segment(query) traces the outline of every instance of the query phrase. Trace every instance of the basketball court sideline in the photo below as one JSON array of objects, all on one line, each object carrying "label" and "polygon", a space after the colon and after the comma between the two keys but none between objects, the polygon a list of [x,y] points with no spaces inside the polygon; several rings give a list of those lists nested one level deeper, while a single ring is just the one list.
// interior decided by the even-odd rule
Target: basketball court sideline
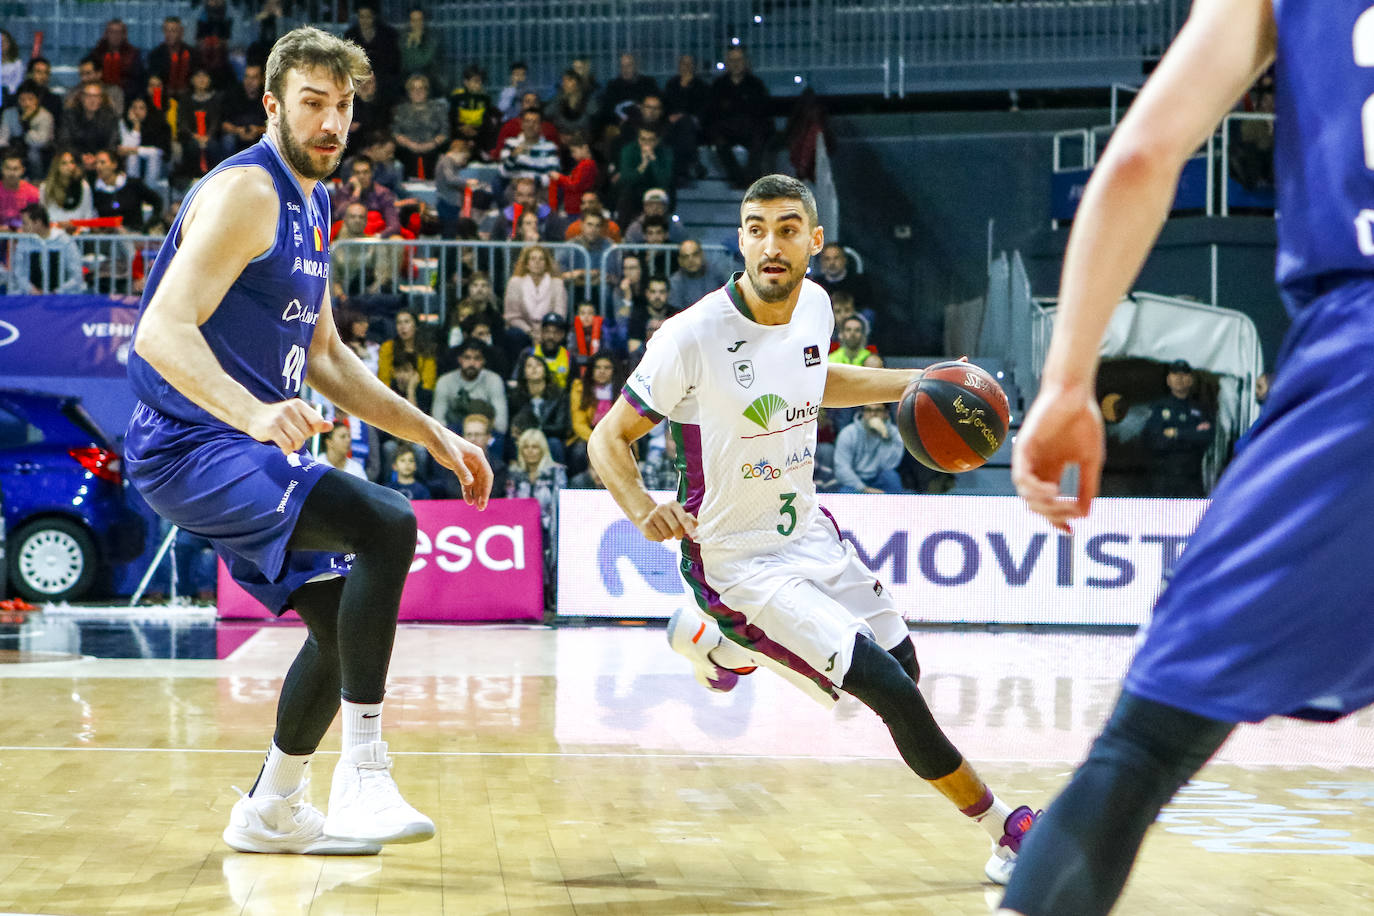
[{"label": "basketball court sideline", "polygon": [[[767,671],[745,678],[731,694],[706,693],[654,628],[401,627],[392,668],[385,720],[399,782],[409,799],[439,825],[436,840],[358,859],[236,855],[219,840],[237,787],[250,787],[265,747],[281,677],[304,635],[303,628],[264,628],[223,661],[59,660],[0,665],[0,692],[8,721],[0,748],[0,911],[42,914],[468,914],[989,913],[1001,894],[981,876],[987,838],[904,767],[877,717],[855,702],[828,713]],[[1331,727],[1280,720],[1242,728],[1154,826],[1118,912],[1287,916],[1374,912],[1374,712],[1367,710]],[[1133,637],[1097,634],[917,632],[925,693],[953,740],[1006,799],[1041,806],[1060,788],[1111,706]],[[338,744],[337,726],[314,767],[312,798],[323,805]]]}]

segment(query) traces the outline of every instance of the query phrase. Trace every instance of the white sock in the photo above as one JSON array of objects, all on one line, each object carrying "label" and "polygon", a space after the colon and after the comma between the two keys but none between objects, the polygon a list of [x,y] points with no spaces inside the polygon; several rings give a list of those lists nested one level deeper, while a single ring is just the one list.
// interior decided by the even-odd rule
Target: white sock
[{"label": "white sock", "polygon": [[306,779],[311,755],[287,755],[276,746],[274,741],[270,747],[260,775],[250,795],[255,796],[272,796],[287,797],[298,789]]},{"label": "white sock", "polygon": [[999,798],[994,793],[991,806],[980,815],[973,818],[997,842],[1004,836],[1006,819],[1014,809]]},{"label": "white sock", "polygon": [[356,746],[370,744],[381,740],[381,715],[383,703],[361,704],[344,700],[341,702],[343,725],[343,738],[342,748],[345,753]]}]

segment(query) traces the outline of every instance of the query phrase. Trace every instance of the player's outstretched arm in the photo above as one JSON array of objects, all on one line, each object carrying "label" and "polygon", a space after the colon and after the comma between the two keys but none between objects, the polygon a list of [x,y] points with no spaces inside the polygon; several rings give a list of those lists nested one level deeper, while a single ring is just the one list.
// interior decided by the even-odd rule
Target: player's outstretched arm
[{"label": "player's outstretched arm", "polygon": [[588,445],[588,458],[619,507],[650,541],[658,541],[696,535],[696,520],[676,500],[658,504],[646,489],[634,459],[632,444],[650,431],[657,424],[636,411],[622,396],[594,429]]},{"label": "player's outstretched arm", "polygon": [[[1065,531],[1071,518],[1085,516],[1098,487],[1103,454],[1102,422],[1093,396],[1098,347],[1113,310],[1131,286],[1166,219],[1183,165],[1274,56],[1275,36],[1270,0],[1198,0],[1185,26],[1115,132],[1086,189],[1075,219],[1065,257],[1057,316],[1038,395],[1017,438],[1013,458],[1013,481],[1031,508]],[[1059,499],[1059,482],[1067,465],[1079,465],[1079,490],[1074,499]]]},{"label": "player's outstretched arm", "polygon": [[314,408],[298,399],[265,405],[224,371],[198,328],[211,317],[246,265],[273,245],[279,202],[270,176],[260,168],[228,169],[212,178],[195,194],[183,219],[179,247],[141,318],[134,350],[180,392],[215,417],[261,441],[274,443],[286,451],[296,451],[310,435],[329,430]]},{"label": "player's outstretched arm", "polygon": [[873,368],[828,362],[826,382],[822,403],[826,407],[842,408],[900,401],[906,386],[921,374],[919,370]]},{"label": "player's outstretched arm", "polygon": [[361,361],[352,349],[342,341],[333,318],[330,294],[326,289],[320,308],[307,366],[307,382],[331,402],[363,421],[403,439],[423,444],[436,461],[456,474],[462,486],[465,501],[479,509],[485,509],[493,483],[493,473],[483,449],[458,436],[382,383]]}]

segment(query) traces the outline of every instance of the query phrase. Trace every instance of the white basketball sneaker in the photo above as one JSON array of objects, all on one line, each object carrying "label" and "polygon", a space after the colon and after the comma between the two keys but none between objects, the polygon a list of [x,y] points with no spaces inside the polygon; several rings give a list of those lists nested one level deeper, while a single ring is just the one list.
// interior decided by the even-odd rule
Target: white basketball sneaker
[{"label": "white basketball sneaker", "polygon": [[[671,648],[691,662],[696,679],[708,689],[717,692],[728,692],[734,688],[740,676],[752,673],[757,666],[757,660],[746,651],[724,638],[715,622],[687,608],[678,608],[668,622],[667,637]],[[719,664],[717,660],[725,662],[730,666]]]},{"label": "white basketball sneaker", "polygon": [[380,844],[327,837],[323,830],[324,814],[304,800],[310,782],[306,780],[297,790],[287,797],[267,795],[249,796],[241,793],[231,812],[230,822],[222,834],[224,841],[238,852],[316,855],[375,855],[380,852]]},{"label": "white basketball sneaker", "polygon": [[387,755],[387,743],[379,741],[357,746],[344,753],[334,771],[328,812],[323,829],[327,835],[335,838],[374,843],[413,843],[428,840],[435,835],[435,827],[431,819],[419,812],[403,799],[391,774],[392,759]]}]

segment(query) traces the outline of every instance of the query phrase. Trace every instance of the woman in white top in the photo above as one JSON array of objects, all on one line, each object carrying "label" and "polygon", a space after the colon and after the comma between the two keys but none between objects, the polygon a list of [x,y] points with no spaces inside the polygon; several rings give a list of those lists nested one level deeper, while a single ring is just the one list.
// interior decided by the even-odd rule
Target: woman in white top
[{"label": "woman in white top", "polygon": [[331,431],[324,436],[324,460],[330,466],[361,479],[368,479],[361,464],[350,456],[352,440],[349,424],[341,420],[335,420]]},{"label": "woman in white top", "polygon": [[54,156],[47,175],[40,188],[40,201],[48,209],[51,221],[56,224],[67,224],[74,219],[90,219],[97,216],[93,206],[92,188],[83,175],[79,164],[72,150],[62,150]]},{"label": "woman in white top", "polygon": [[19,45],[8,30],[0,29],[0,87],[3,87],[4,100],[8,104],[24,78],[26,66],[20,55]]},{"label": "woman in white top", "polygon": [[559,266],[542,245],[529,245],[521,251],[506,288],[504,304],[504,318],[508,327],[530,336],[546,314],[553,313],[567,321],[567,295]]}]

